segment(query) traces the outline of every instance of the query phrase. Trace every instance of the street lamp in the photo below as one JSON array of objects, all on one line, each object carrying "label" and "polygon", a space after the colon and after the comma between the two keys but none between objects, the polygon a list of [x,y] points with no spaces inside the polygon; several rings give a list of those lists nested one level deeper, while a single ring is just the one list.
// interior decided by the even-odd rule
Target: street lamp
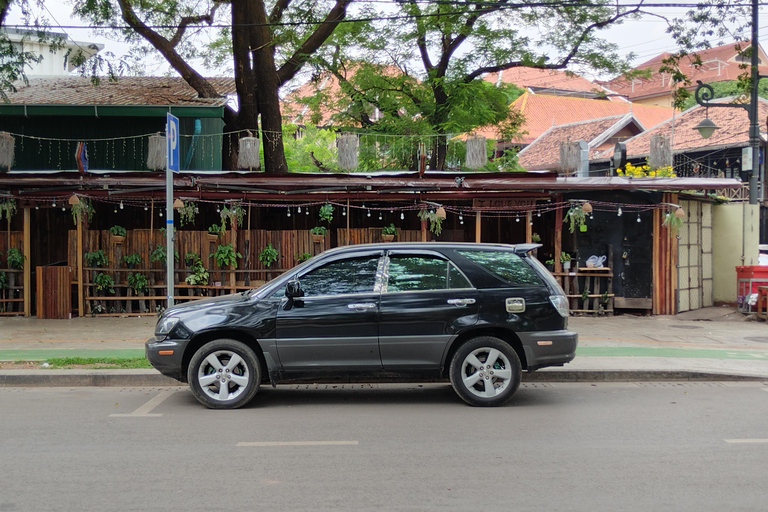
[{"label": "street lamp", "polygon": [[[743,108],[747,110],[750,123],[749,133],[751,152],[751,160],[749,170],[749,204],[757,204],[757,192],[759,165],[759,152],[760,140],[758,118],[758,84],[760,79],[768,76],[758,74],[759,57],[758,52],[758,0],[752,0],[751,49],[751,84],[750,101],[748,105],[740,104],[711,102],[714,95],[712,87],[699,81],[695,93],[695,98],[698,104],[705,107],[728,107]],[[710,119],[705,118],[696,128],[704,138],[708,138],[718,128]],[[744,159],[742,159],[742,168],[744,168]]]}]

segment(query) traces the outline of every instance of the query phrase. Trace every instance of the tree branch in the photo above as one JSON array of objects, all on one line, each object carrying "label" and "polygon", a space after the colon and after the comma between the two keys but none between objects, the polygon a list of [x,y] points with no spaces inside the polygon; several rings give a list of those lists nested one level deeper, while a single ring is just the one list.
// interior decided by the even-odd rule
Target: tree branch
[{"label": "tree branch", "polygon": [[282,85],[294,77],[295,75],[303,65],[331,35],[337,26],[346,17],[346,9],[353,0],[337,0],[335,5],[313,33],[307,38],[301,46],[291,57],[278,71],[278,76],[279,84]]},{"label": "tree branch", "polygon": [[278,0],[275,4],[269,16],[269,21],[272,23],[276,23],[280,21],[284,12],[290,4],[292,0]]},{"label": "tree branch", "polygon": [[185,32],[188,25],[202,22],[206,22],[210,26],[213,22],[216,10],[220,7],[220,2],[215,2],[209,12],[203,15],[182,17],[177,30],[171,39],[170,44],[175,48],[181,40]]},{"label": "tree branch", "polygon": [[202,98],[216,98],[221,96],[211,84],[187,63],[176,51],[169,41],[148,27],[137,17],[130,4],[130,0],[118,0],[121,10],[123,20],[133,29],[148,41],[164,56],[169,63],[198,94]]}]

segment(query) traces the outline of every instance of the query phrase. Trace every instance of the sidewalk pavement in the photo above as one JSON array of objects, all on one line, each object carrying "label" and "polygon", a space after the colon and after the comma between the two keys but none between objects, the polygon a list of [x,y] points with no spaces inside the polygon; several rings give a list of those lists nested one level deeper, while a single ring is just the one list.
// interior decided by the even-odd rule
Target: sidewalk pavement
[{"label": "sidewalk pavement", "polygon": [[[731,308],[710,307],[673,316],[649,316],[619,315],[611,317],[571,317],[568,328],[580,333],[576,359],[563,367],[546,368],[524,376],[524,382],[540,381],[733,380],[768,380],[768,325]],[[13,317],[0,318],[0,386],[49,386],[110,385],[114,386],[179,385],[177,381],[164,377],[153,369],[133,370],[56,370],[43,368],[44,360],[53,357],[143,357],[145,340],[153,334],[156,316],[143,317],[102,317],[59,320]],[[31,361],[22,368],[7,369],[12,361]]]}]

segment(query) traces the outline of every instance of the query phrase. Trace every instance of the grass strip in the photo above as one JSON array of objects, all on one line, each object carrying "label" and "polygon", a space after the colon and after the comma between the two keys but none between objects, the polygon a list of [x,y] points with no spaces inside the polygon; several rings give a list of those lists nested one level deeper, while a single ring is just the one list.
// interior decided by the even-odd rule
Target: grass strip
[{"label": "grass strip", "polygon": [[143,357],[132,357],[128,358],[110,357],[54,357],[46,360],[50,368],[66,369],[75,367],[93,369],[133,369],[152,368],[149,362]]}]

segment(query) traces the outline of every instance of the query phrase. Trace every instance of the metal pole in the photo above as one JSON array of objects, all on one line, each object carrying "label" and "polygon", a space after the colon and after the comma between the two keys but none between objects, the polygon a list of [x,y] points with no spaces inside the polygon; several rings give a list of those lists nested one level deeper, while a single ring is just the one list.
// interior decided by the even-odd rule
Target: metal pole
[{"label": "metal pole", "polygon": [[174,269],[175,265],[174,250],[173,189],[173,173],[168,165],[166,171],[166,265],[167,273],[166,277],[167,289],[167,307],[174,306]]},{"label": "metal pole", "polygon": [[759,78],[758,67],[759,61],[758,50],[759,46],[758,41],[758,0],[752,0],[751,53],[751,88],[749,113],[750,123],[750,144],[752,151],[752,168],[749,177],[749,204],[753,205],[757,203],[757,199],[758,179],[760,166],[759,161],[759,154],[760,140],[758,120],[758,90]]}]

